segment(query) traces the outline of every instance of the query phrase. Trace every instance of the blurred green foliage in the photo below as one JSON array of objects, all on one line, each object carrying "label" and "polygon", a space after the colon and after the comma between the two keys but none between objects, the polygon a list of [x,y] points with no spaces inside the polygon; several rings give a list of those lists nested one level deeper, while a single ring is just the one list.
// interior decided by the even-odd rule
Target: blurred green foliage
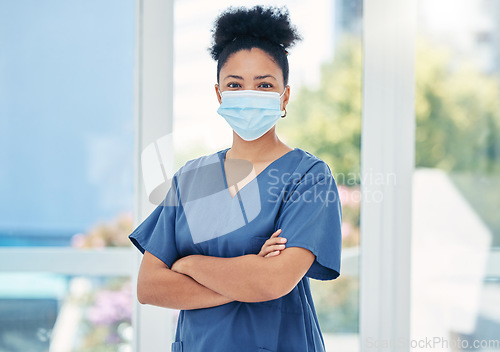
[{"label": "blurred green foliage", "polygon": [[500,97],[499,78],[491,73],[483,73],[474,62],[461,60],[453,56],[452,52],[442,47],[434,45],[420,37],[417,43],[416,81],[415,104],[417,125],[416,132],[416,166],[438,168],[448,172],[474,171],[480,174],[498,173],[500,169]]},{"label": "blurred green foliage", "polygon": [[[334,175],[340,173],[344,175],[352,174],[354,181],[349,183],[359,183],[360,159],[361,118],[362,104],[362,58],[361,43],[359,38],[345,37],[344,41],[338,47],[333,61],[323,65],[321,71],[321,80],[318,88],[311,88],[303,85],[296,93],[292,91],[291,101],[287,108],[288,112],[287,117],[276,125],[277,134],[286,137],[287,144],[300,147],[324,160],[331,168]],[[345,177],[346,181],[350,177]]]},{"label": "blurred green foliage", "polygon": [[[441,47],[433,45],[422,38],[418,38],[416,48],[416,88],[415,95],[416,127],[416,155],[415,166],[439,168],[446,171],[464,171],[473,170],[483,173],[500,173],[500,90],[498,77],[481,72],[474,63],[455,60],[451,52]],[[316,155],[328,163],[340,184],[353,185],[353,178],[359,185],[362,100],[362,43],[359,37],[346,36],[337,48],[333,60],[324,64],[322,68],[321,81],[318,87],[301,87],[288,105],[288,117],[277,126],[278,135],[285,135],[288,144],[298,146]]]}]

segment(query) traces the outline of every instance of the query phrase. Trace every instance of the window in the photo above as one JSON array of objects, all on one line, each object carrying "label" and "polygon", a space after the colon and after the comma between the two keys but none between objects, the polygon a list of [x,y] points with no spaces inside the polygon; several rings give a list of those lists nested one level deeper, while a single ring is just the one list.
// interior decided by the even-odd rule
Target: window
[{"label": "window", "polygon": [[[491,98],[498,81],[498,20],[492,16],[499,11],[495,1],[470,2],[421,1],[419,11],[419,47],[433,48],[424,55],[417,54],[417,86],[413,80],[413,27],[417,1],[384,0],[380,2],[346,0],[303,2],[297,0],[285,2],[305,39],[290,51],[292,102],[288,116],[303,114],[301,100],[309,93],[318,98],[323,91],[334,97],[318,102],[335,118],[313,116],[315,123],[307,126],[323,132],[320,145],[306,135],[297,143],[293,119],[281,121],[276,130],[291,144],[302,144],[328,161],[340,186],[345,214],[344,245],[340,278],[329,283],[317,283],[314,293],[328,350],[357,351],[364,348],[382,347],[409,333],[412,318],[412,338],[428,334],[471,341],[489,337],[488,332],[498,330],[498,245],[496,229],[498,147],[495,143],[498,118],[497,99]],[[216,113],[217,103],[212,93],[216,69],[208,54],[211,25],[219,10],[231,5],[255,5],[257,1],[220,1],[209,4],[199,0],[171,1],[106,1],[0,3],[0,44],[3,49],[0,64],[0,160],[5,167],[0,172],[0,309],[7,314],[12,303],[30,305],[37,314],[28,322],[19,311],[18,321],[0,327],[0,350],[20,341],[46,349],[62,311],[75,286],[97,297],[98,291],[126,290],[129,279],[133,286],[140,255],[123,239],[133,225],[130,214],[134,209],[135,225],[153,209],[144,194],[139,155],[148,144],[169,133],[173,138],[169,166],[176,170],[188,159],[231,145],[231,130]],[[175,312],[137,304],[132,288],[133,320],[126,318],[114,329],[124,350],[147,351],[160,346],[168,350],[175,324]],[[449,320],[427,320],[437,325],[421,330],[425,309],[409,316],[411,283],[412,308],[437,305]],[[470,221],[456,231],[469,241],[471,230],[477,235],[472,242],[423,242],[433,230],[437,241],[454,229],[455,220]],[[397,184],[376,185],[366,181],[372,172],[397,173]],[[429,248],[435,250],[436,275],[416,266]],[[432,224],[421,221],[430,213],[420,205],[438,201],[442,204]],[[461,271],[447,265],[463,253],[471,253]],[[455,216],[442,226],[448,204],[458,207],[463,217]],[[52,290],[36,292],[37,298],[25,296],[33,281]],[[72,346],[80,346],[84,335],[99,330],[95,329],[79,330]],[[429,103],[429,90],[443,102],[441,111]],[[369,191],[383,191],[383,201],[368,202]],[[439,291],[424,281],[436,280],[449,299],[436,296]],[[439,183],[440,198],[423,198]],[[410,210],[411,176],[414,181],[413,215]],[[198,81],[181,80],[196,71]],[[94,303],[90,300],[79,311],[89,310]],[[413,138],[414,114],[417,122],[415,142]],[[440,79],[428,80],[430,74],[439,74]],[[354,177],[345,174],[345,170],[354,170]],[[386,349],[399,352],[397,344]],[[417,93],[413,109],[413,87]],[[352,143],[345,141],[347,130]],[[413,250],[409,245],[413,231]],[[465,77],[468,84],[458,84]]]},{"label": "window", "polygon": [[[135,2],[130,1],[103,1],[1,2],[0,7],[0,44],[2,51],[0,62],[0,185],[0,303],[0,349],[12,351],[43,350],[59,346],[59,350],[76,351],[105,342],[111,346],[131,349],[132,295],[130,284],[133,258],[127,237],[133,226],[134,192],[133,188],[135,24]],[[120,315],[105,321],[92,314],[102,299],[120,300],[122,305]]]},{"label": "window", "polygon": [[500,242],[500,225],[498,214],[500,203],[500,103],[500,71],[497,40],[500,36],[498,1],[420,1],[418,11],[419,19],[416,64],[416,153],[413,192],[412,266],[412,343],[417,344],[426,338],[433,339],[433,348],[441,350],[470,351],[497,351],[500,347],[498,333],[500,326],[500,313],[495,308],[500,305],[500,273],[498,265]]}]

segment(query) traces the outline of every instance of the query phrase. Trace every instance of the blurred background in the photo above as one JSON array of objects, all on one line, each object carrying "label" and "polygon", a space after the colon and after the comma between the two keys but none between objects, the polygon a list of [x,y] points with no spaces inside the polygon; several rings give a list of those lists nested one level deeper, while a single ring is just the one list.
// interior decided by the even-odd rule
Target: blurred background
[{"label": "blurred background", "polygon": [[[0,1],[0,243],[3,253],[30,253],[26,248],[74,248],[84,254],[55,263],[55,271],[17,270],[0,259],[0,351],[132,351],[134,331],[133,312],[136,303],[131,285],[133,273],[126,268],[100,274],[100,268],[110,265],[115,252],[133,256],[127,236],[134,229],[134,128],[137,6],[134,0]],[[412,209],[411,335],[414,339],[435,336],[470,341],[469,349],[457,345],[435,350],[460,351],[500,351],[500,133],[500,2],[495,0],[419,0],[415,66],[415,111],[416,135]],[[311,280],[315,303],[328,351],[362,351],[359,339],[359,270],[361,182],[360,165],[363,74],[363,0],[268,1],[176,0],[174,4],[173,128],[175,171],[187,161],[231,146],[232,130],[216,112],[218,104],[214,92],[216,65],[208,55],[213,21],[222,10],[231,5],[251,6],[256,4],[285,5],[304,40],[289,50],[291,99],[287,117],[277,123],[277,133],[288,145],[309,151],[328,162],[337,182],[343,208],[343,264],[340,278],[326,282]],[[109,263],[84,259],[97,249],[110,252]],[[87,265],[89,274],[82,275],[63,268]],[[470,350],[473,340],[497,340],[497,345],[485,344]]]}]

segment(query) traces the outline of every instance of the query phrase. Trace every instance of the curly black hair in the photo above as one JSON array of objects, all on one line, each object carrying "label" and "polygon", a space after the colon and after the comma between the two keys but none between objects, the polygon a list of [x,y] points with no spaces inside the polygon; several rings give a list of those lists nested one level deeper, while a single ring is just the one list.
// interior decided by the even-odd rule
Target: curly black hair
[{"label": "curly black hair", "polygon": [[282,69],[285,86],[288,82],[289,68],[286,49],[294,45],[297,41],[302,39],[295,27],[290,22],[288,9],[285,7],[279,8],[270,6],[265,8],[262,6],[258,5],[249,9],[242,7],[230,7],[223,12],[216,20],[212,31],[213,35],[213,42],[211,47],[209,48],[212,58],[217,61],[217,82],[219,82],[219,74],[221,69],[229,57],[234,53],[244,49],[258,48],[267,52]]}]

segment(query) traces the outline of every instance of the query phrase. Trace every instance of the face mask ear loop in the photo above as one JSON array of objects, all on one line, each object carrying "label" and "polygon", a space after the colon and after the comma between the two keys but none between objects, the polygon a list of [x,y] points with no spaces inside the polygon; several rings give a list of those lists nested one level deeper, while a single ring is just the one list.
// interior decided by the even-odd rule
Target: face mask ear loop
[{"label": "face mask ear loop", "polygon": [[218,85],[217,87],[219,94],[221,98],[222,101],[222,92],[220,90],[220,86]]},{"label": "face mask ear loop", "polygon": [[282,98],[286,91],[286,86],[285,89],[281,95],[280,96],[280,100]]},{"label": "face mask ear loop", "polygon": [[[280,96],[280,102],[281,100],[281,99],[285,93],[286,91],[286,86],[285,89],[281,95]],[[281,117],[287,116],[286,115],[286,109],[284,109],[285,113],[285,115]],[[284,110],[279,109],[282,111]]]}]

